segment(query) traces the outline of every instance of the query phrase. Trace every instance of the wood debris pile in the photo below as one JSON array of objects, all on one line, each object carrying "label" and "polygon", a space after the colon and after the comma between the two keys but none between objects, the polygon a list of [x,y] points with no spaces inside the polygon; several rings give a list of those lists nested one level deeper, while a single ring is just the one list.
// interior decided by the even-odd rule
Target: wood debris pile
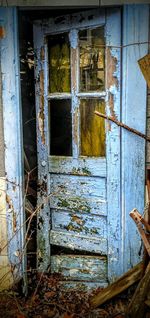
[{"label": "wood debris pile", "polygon": [[149,223],[150,207],[149,203],[148,212],[148,220],[145,220],[137,210],[138,209],[133,209],[130,213],[130,215],[136,224],[143,242],[145,250],[145,256],[143,262],[139,264],[129,271],[115,282],[109,286],[101,292],[91,298],[91,303],[93,307],[97,307],[103,304],[129,287],[136,282],[139,281],[139,283],[136,289],[130,302],[125,311],[125,317],[130,318],[145,318],[150,317],[150,258],[150,227]]}]

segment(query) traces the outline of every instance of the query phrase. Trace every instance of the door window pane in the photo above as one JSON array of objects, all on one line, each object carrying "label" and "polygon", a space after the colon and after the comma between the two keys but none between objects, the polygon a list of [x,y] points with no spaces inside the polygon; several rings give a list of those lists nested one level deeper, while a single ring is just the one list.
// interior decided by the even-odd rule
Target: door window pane
[{"label": "door window pane", "polygon": [[49,64],[49,89],[50,93],[55,93],[70,92],[70,48],[68,34],[66,33],[67,34],[62,34],[52,35],[48,37],[48,44]]},{"label": "door window pane", "polygon": [[72,154],[72,129],[71,108],[71,100],[67,99],[61,100],[56,99],[50,101],[50,151],[50,155],[63,156],[71,156]]},{"label": "door window pane", "polygon": [[94,114],[95,109],[96,110],[103,113],[105,112],[105,106],[104,102],[97,99],[82,99],[80,102],[80,125],[81,143],[81,147],[80,151],[81,155],[86,156],[93,156],[100,157],[105,156],[105,123],[103,118],[101,118]]},{"label": "door window pane", "polygon": [[79,32],[79,36],[80,56],[80,90],[81,92],[96,91],[103,91],[104,89],[104,62],[105,54],[104,43],[105,45],[104,38],[104,27],[98,27],[100,28],[83,30]]}]

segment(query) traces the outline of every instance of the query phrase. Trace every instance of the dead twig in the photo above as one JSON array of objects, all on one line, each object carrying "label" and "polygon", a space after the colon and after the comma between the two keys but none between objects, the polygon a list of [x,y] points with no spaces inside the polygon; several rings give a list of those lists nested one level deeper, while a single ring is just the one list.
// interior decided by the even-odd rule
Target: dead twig
[{"label": "dead twig", "polygon": [[111,116],[106,115],[97,111],[93,112],[98,116],[110,121],[114,122],[117,125],[137,135],[149,142],[150,142],[150,137],[149,137],[137,130],[133,128],[132,128],[125,124],[119,121],[113,117]]}]

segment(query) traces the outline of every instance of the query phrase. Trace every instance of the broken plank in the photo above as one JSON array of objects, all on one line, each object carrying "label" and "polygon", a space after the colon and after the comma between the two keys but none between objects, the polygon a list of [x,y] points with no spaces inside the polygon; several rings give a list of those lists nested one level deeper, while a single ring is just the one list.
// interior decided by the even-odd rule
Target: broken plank
[{"label": "broken plank", "polygon": [[140,279],[142,276],[142,263],[139,263],[118,279],[113,283],[101,291],[96,295],[91,298],[90,302],[92,306],[96,308],[97,307],[116,296],[125,290]]},{"label": "broken plank", "polygon": [[145,301],[149,290],[150,284],[150,262],[148,265],[144,276],[139,283],[137,288],[130,303],[128,307],[127,312],[128,317],[133,318],[143,318],[145,313],[145,305],[144,301]]},{"label": "broken plank", "polygon": [[64,247],[69,248],[73,250],[87,251],[89,252],[98,253],[102,255],[106,255],[107,253],[107,239],[102,237],[91,237],[79,234],[65,233],[64,232],[51,230],[50,233],[50,244]]},{"label": "broken plank", "polygon": [[62,254],[64,255],[55,255],[51,256],[51,272],[54,273],[61,273],[65,279],[75,281],[84,281],[95,282],[102,281],[106,283],[107,279],[107,260],[106,256],[100,256],[78,255],[66,255]]}]

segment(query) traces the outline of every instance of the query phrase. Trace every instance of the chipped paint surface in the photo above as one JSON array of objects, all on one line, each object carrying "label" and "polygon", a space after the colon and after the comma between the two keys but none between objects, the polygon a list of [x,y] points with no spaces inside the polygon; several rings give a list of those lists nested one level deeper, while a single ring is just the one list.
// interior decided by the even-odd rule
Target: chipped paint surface
[{"label": "chipped paint surface", "polygon": [[49,171],[52,173],[59,173],[71,175],[76,175],[83,176],[81,175],[93,176],[106,177],[106,159],[104,158],[93,158],[91,163],[91,158],[85,157],[84,159],[80,158],[76,158],[56,157],[49,157]]},{"label": "chipped paint surface", "polygon": [[89,216],[85,214],[75,213],[77,214],[72,214],[68,212],[64,211],[58,211],[52,210],[52,229],[58,231],[58,230],[63,231],[64,231],[64,237],[67,232],[72,233],[81,233],[81,234],[90,236],[101,237],[107,238],[107,232],[106,219],[103,215],[103,217],[96,218],[93,216]]},{"label": "chipped paint surface", "polygon": [[44,72],[42,69],[40,72],[39,82],[40,80],[40,90],[39,94],[40,100],[40,107],[38,115],[39,130],[41,135],[42,142],[44,145],[45,141],[44,124],[45,115],[44,114]]},{"label": "chipped paint surface", "polygon": [[[7,235],[8,244],[5,257],[8,257],[9,263],[13,271],[13,278],[17,279],[23,275],[24,276],[23,271],[25,268],[25,256],[24,254],[21,263],[19,256],[23,247],[24,229],[23,222],[24,224],[23,197],[23,186],[22,145],[21,116],[20,89],[19,78],[20,80],[18,40],[17,12],[16,8],[0,8],[0,19],[3,23],[2,27],[5,26],[5,35],[1,40],[0,54],[1,60],[2,82],[2,95],[3,113],[4,131],[5,153],[5,171],[7,187],[6,188],[6,196],[7,200],[6,205],[7,227],[8,228]],[[6,55],[7,57],[7,64],[6,61]]]},{"label": "chipped paint surface", "polygon": [[[69,35],[71,51],[71,82],[72,116],[73,152],[72,157],[62,157],[48,156],[46,145],[48,145],[48,127],[46,123],[43,124],[43,130],[45,133],[45,144],[42,143],[41,132],[38,136],[39,162],[39,175],[41,179],[47,173],[48,190],[45,190],[45,196],[50,189],[50,209],[43,207],[40,212],[38,237],[39,257],[42,269],[45,263],[45,257],[47,261],[47,266],[49,265],[46,253],[46,248],[49,239],[51,245],[58,246],[77,251],[97,253],[104,255],[108,255],[108,237],[107,233],[108,227],[107,219],[108,215],[107,207],[108,203],[107,190],[107,160],[112,159],[112,165],[116,167],[116,163],[120,159],[116,151],[113,159],[110,155],[110,150],[107,150],[107,158],[100,158],[80,157],[80,98],[105,98],[107,102],[109,95],[109,101],[107,105],[112,112],[118,113],[119,102],[115,103],[120,80],[118,70],[118,54],[111,52],[106,58],[106,65],[109,64],[109,74],[107,74],[109,81],[105,92],[99,94],[94,92],[89,95],[89,91],[82,96],[80,96],[79,91],[79,85],[78,81],[79,77],[78,60],[79,56],[78,47],[78,31],[76,25],[92,27],[92,25],[96,26],[103,25],[105,21],[104,15],[99,14],[99,19],[97,19],[98,13],[93,10],[92,17],[88,20],[88,14],[82,15],[78,14],[73,17],[67,16],[62,19],[57,18],[53,20],[44,21],[44,25],[37,21],[35,28],[36,29],[35,40],[37,49],[37,57],[41,58],[41,63],[38,63],[37,70],[37,90],[39,87],[38,78],[38,74],[44,70],[44,92],[45,96],[44,101],[44,114],[48,114],[48,102],[46,98],[48,85],[47,78],[47,63],[44,64],[43,59],[40,55],[41,49],[43,46],[45,34],[59,32],[68,31]],[[83,262],[84,266],[80,272],[77,268],[77,263],[75,263],[75,268],[69,268],[70,278],[76,275],[79,279],[82,279],[79,273],[84,273],[86,279],[90,281],[89,276],[87,274],[89,263]],[[113,196],[118,197],[117,177],[114,183],[111,179],[109,186]],[[46,214],[50,217],[51,228],[49,231],[49,237],[46,237],[48,228],[45,218]],[[119,144],[115,140],[116,137],[115,130],[112,130],[111,141],[112,139],[116,150]],[[101,266],[103,274],[103,284],[106,284],[107,277],[103,273],[106,263],[102,261]],[[117,22],[115,22],[118,28],[119,15],[118,10],[116,16],[112,18],[113,24],[117,16]],[[114,232],[109,234],[114,242],[116,239],[116,227]],[[70,259],[63,255],[62,261],[68,263]],[[53,267],[55,268],[59,257],[56,256]],[[76,260],[83,260],[84,256],[76,256]],[[41,162],[43,158],[46,163],[45,167],[42,167]],[[37,113],[40,108],[40,104],[37,98]],[[108,36],[110,40],[112,31],[110,27]],[[106,17],[106,22],[109,28],[110,21]],[[54,98],[60,98],[60,96],[55,93]],[[65,94],[62,94],[61,99],[66,98]],[[107,142],[110,137],[108,130]],[[99,265],[96,262],[97,270]],[[112,211],[108,211],[112,216]],[[118,172],[118,168],[114,173]],[[113,209],[114,217],[115,219],[115,214]],[[51,257],[51,261],[55,258]]]},{"label": "chipped paint surface", "polygon": [[[125,239],[121,228],[123,219],[121,201],[123,197],[123,192],[121,195],[121,160],[120,128],[111,122],[106,127],[106,158],[80,157],[80,98],[104,98],[106,105],[106,113],[120,120],[121,116],[120,66],[121,58],[121,18],[120,9],[113,8],[101,13],[95,10],[90,13],[90,17],[88,12],[65,16],[47,20],[42,25],[41,21],[35,23],[37,29],[35,37],[39,60],[41,49],[46,42],[44,38],[46,34],[61,32],[69,32],[70,45],[71,49],[71,92],[69,96],[66,95],[54,94],[53,98],[72,98],[72,121],[73,149],[72,157],[60,157],[50,156],[48,150],[48,121],[44,122],[45,142],[44,146],[41,139],[41,134],[38,135],[39,163],[39,179],[43,180],[47,173],[47,189],[44,194],[49,193],[50,197],[49,206],[43,206],[40,213],[39,232],[39,242],[41,262],[41,268],[50,262],[50,254],[46,255],[46,251],[50,240],[50,245],[56,246],[69,249],[75,252],[98,253],[107,257],[108,280],[113,281],[115,277],[122,274],[124,270],[123,250],[123,246]],[[79,65],[78,32],[79,28],[94,27],[106,24],[105,32],[106,42],[106,84],[105,91],[100,93],[98,92],[85,93],[79,92]],[[57,256],[52,257],[53,267],[68,273],[67,275],[71,277],[87,273],[86,266],[79,272],[77,262],[74,268],[63,269],[63,260],[66,268],[70,260],[67,255]],[[52,96],[47,97],[47,89],[48,85],[47,72],[47,64],[41,55],[41,63],[39,63],[37,70],[37,83],[40,70],[44,70],[44,107],[45,121],[48,116],[48,101]],[[83,255],[76,255],[76,262],[78,258],[84,259]],[[40,109],[39,101],[37,101],[37,110]],[[44,160],[46,163],[44,167],[40,164]],[[140,161],[136,162],[136,166],[139,167]],[[102,283],[106,285],[106,278]],[[62,264],[62,269],[57,265]],[[104,270],[104,263],[102,267]]]},{"label": "chipped paint surface", "polygon": [[34,26],[34,43],[36,55],[35,56],[35,67],[36,89],[36,101],[37,127],[37,140],[38,162],[38,204],[39,208],[38,212],[37,231],[37,264],[39,271],[47,270],[49,264],[50,256],[50,246],[48,238],[49,234],[50,226],[49,193],[49,185],[48,164],[48,126],[48,104],[45,96],[48,95],[47,86],[47,78],[45,75],[47,72],[45,61],[46,51],[46,42],[43,36],[42,31],[40,26]]},{"label": "chipped paint surface", "polygon": [[[146,119],[146,105],[147,101],[146,94],[146,83],[141,72],[137,61],[148,53],[148,43],[146,43],[149,40],[149,10],[147,5],[139,5],[131,6],[127,5],[124,9],[124,22],[123,26],[124,30],[123,45],[127,45],[131,43],[144,42],[145,44],[140,45],[128,46],[123,50],[123,87],[122,106],[123,110],[122,117],[122,121],[129,126],[139,130],[140,132],[145,133]],[[130,134],[126,131],[122,130],[122,197],[123,228],[125,232],[123,251],[124,259],[123,261],[124,265],[124,271],[126,271],[133,266],[139,261],[140,238],[132,221],[129,216],[129,213],[135,206],[141,213],[144,209],[145,185],[145,141],[134,134]],[[130,32],[132,31],[134,25],[134,32]]]},{"label": "chipped paint surface", "polygon": [[107,255],[107,239],[102,237],[103,238],[92,236],[94,237],[89,238],[89,236],[84,235],[77,233],[79,234],[73,234],[68,232],[65,236],[64,233],[65,232],[51,230],[50,233],[50,243],[55,245],[64,247],[68,248],[72,250],[86,251],[87,252],[98,253],[101,255]]},{"label": "chipped paint surface", "polygon": [[[121,149],[120,148],[120,128],[113,124],[109,122],[109,128],[107,132],[106,142],[107,144],[106,156],[107,160],[107,209],[108,213],[107,218],[108,244],[108,277],[109,281],[113,281],[115,277],[120,275],[123,273],[123,269],[121,247],[121,233],[120,229],[121,215],[120,177],[120,171],[121,167],[120,156]],[[120,103],[120,67],[121,52],[119,47],[121,43],[121,20],[120,11],[116,9],[112,9],[110,14],[109,11],[107,15],[106,36],[106,40],[107,50],[106,54],[108,62],[108,66],[106,70],[106,89],[107,93],[106,100],[106,113],[118,118],[119,121],[121,112]],[[111,47],[111,45],[115,46],[117,47]]]},{"label": "chipped paint surface", "polygon": [[108,100],[109,108],[111,116],[117,119],[115,114],[114,107],[114,93],[113,95],[110,91],[108,94]]},{"label": "chipped paint surface", "polygon": [[83,176],[79,178],[76,176],[51,175],[51,189],[52,193],[50,202],[51,208],[58,209],[63,211],[66,210],[74,212],[78,212],[82,214],[85,213],[99,215],[107,215],[106,191],[106,182],[105,178],[101,178],[101,183],[99,179],[93,177],[89,177]]},{"label": "chipped paint surface", "polygon": [[0,26],[0,39],[4,38],[6,34],[5,28],[2,26]]},{"label": "chipped paint surface", "polygon": [[57,272],[61,273],[67,280],[73,279],[72,280],[92,281],[99,282],[97,281],[102,281],[107,278],[107,261],[106,257],[86,256],[68,255],[64,256],[60,255],[61,256],[52,256],[52,260],[51,264],[52,268],[52,272]]},{"label": "chipped paint surface", "polygon": [[107,81],[107,87],[108,89],[113,85],[117,87],[118,87],[119,83],[119,81],[117,75],[117,66],[118,62],[117,57],[112,54],[112,50],[108,47],[106,48],[107,64],[108,68]]},{"label": "chipped paint surface", "polygon": [[[117,50],[111,49],[108,47],[107,46],[106,50],[107,66],[108,64],[106,80],[107,84],[107,88],[109,112],[111,116],[117,119],[117,118],[114,107],[115,102],[114,100],[116,97],[116,92],[120,90],[120,83],[118,75],[118,66],[119,66],[118,62],[121,63],[118,60],[119,56],[116,55],[121,54],[120,53],[118,49],[118,54],[117,54]],[[110,122],[109,124],[111,125]]]}]

